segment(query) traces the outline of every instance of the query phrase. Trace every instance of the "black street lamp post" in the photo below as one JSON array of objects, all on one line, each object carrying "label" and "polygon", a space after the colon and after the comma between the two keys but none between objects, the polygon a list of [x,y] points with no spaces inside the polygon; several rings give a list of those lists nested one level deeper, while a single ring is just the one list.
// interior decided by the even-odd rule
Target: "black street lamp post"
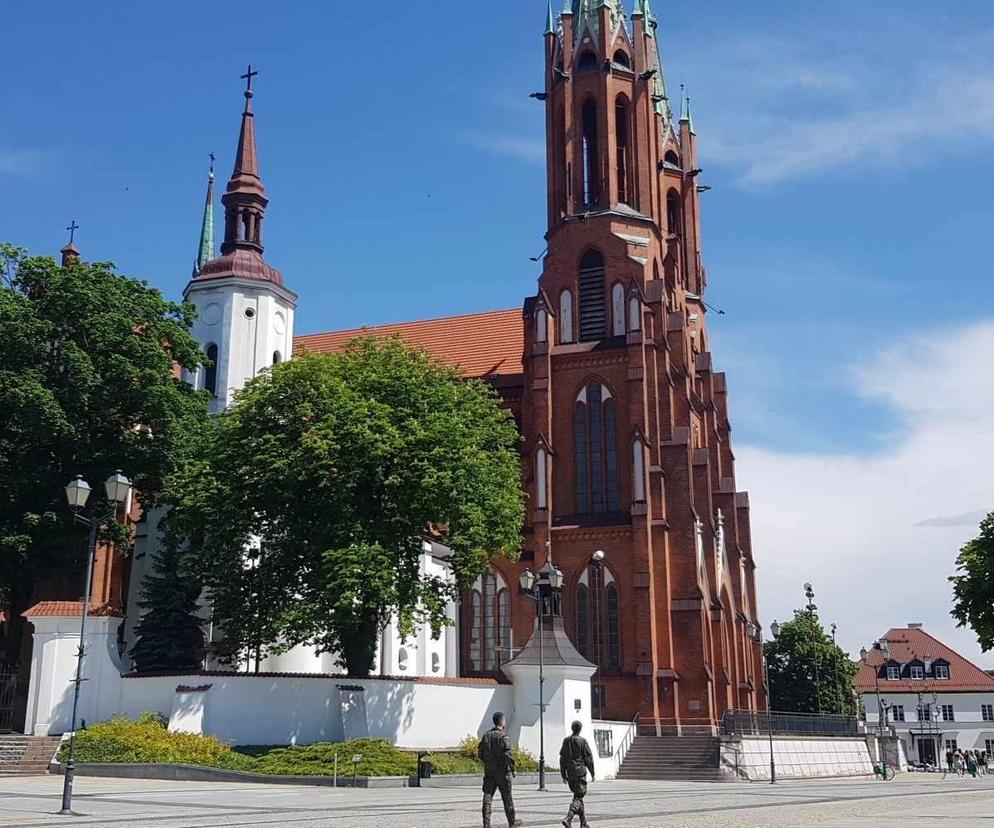
[{"label": "black street lamp post", "polygon": [[[763,650],[764,668],[766,687],[766,705],[767,711],[769,744],[771,784],[776,784],[776,771],[774,745],[771,705],[771,691],[769,679],[769,664],[764,645]],[[774,618],[770,630],[774,640],[778,637],[780,630],[780,626]]]},{"label": "black street lamp post", "polygon": [[593,684],[597,715],[596,718],[600,719],[602,712],[602,696],[603,698],[601,667],[604,660],[603,655],[604,649],[603,626],[603,604],[605,595],[604,582],[604,567],[605,553],[600,550],[596,550],[591,557],[591,564],[594,570],[595,577],[590,594],[596,601],[596,607],[591,599],[591,610],[594,614],[594,623],[596,639],[596,646],[594,650],[597,670],[596,675],[597,683]]},{"label": "black street lamp post", "polygon": [[[886,780],[887,763],[883,747],[883,731],[886,707],[881,698],[879,668],[869,664],[868,659],[869,652],[865,647],[860,650],[861,661],[874,670],[878,718],[878,751],[881,764],[884,772],[881,776],[881,781]],[[874,642],[873,648],[879,650],[883,656],[885,668],[891,656],[889,645],[886,640]]]},{"label": "black street lamp post", "polygon": [[86,623],[89,610],[97,536],[100,528],[103,524],[114,519],[127,500],[131,490],[131,482],[118,470],[106,480],[105,489],[110,508],[105,512],[92,517],[86,517],[82,514],[91,493],[91,487],[78,475],[65,489],[69,505],[73,512],[74,521],[89,527],[88,551],[86,577],[84,585],[80,632],[72,705],[69,752],[65,769],[61,815],[74,815],[71,806],[75,764],[76,729],[85,647],[85,637]]},{"label": "black street lamp post", "polygon": [[[813,630],[812,636],[814,676],[815,681],[817,713],[822,714],[822,709],[820,690],[820,682],[818,658],[818,650],[817,631]],[[814,591],[811,583],[805,583],[804,586],[805,593],[808,603],[805,608],[809,614],[812,622],[816,621],[817,606],[813,603],[814,595]]]},{"label": "black street lamp post", "polygon": [[540,741],[539,774],[539,791],[546,791],[544,724],[545,701],[544,694],[544,633],[548,620],[554,612],[554,605],[561,592],[564,580],[564,574],[552,564],[551,553],[547,558],[545,565],[535,574],[525,569],[521,574],[519,580],[522,593],[535,601],[538,621],[537,632],[539,639],[539,719]]}]

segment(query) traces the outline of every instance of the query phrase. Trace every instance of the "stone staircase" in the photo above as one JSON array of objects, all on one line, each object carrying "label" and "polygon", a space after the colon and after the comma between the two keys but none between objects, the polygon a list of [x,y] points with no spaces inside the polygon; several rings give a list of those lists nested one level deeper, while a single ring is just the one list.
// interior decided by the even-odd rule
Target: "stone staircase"
[{"label": "stone staircase", "polygon": [[60,744],[61,737],[31,737],[18,734],[0,734],[0,777],[19,775],[35,775],[48,773],[50,764]]},{"label": "stone staircase", "polygon": [[720,769],[720,739],[709,735],[697,735],[679,736],[671,735],[657,736],[652,727],[640,727],[638,734],[632,743],[617,775],[617,779],[638,780],[654,780],[696,782],[721,782],[726,780]]}]

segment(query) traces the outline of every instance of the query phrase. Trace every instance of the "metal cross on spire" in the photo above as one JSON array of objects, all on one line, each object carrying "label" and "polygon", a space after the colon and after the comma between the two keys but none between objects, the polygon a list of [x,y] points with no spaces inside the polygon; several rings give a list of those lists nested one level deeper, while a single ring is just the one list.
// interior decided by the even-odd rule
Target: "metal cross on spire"
[{"label": "metal cross on spire", "polygon": [[246,92],[251,93],[252,89],[251,90],[252,78],[258,74],[258,72],[253,70],[250,63],[248,66],[247,72],[241,76],[240,75],[241,79],[245,79],[247,82],[247,87]]},{"label": "metal cross on spire", "polygon": [[70,225],[65,229],[70,233],[69,240],[69,244],[72,244],[74,240],[74,234],[76,229],[79,229],[79,225],[78,225],[73,218]]},{"label": "metal cross on spire", "polygon": [[213,151],[209,154],[210,162],[210,167],[209,171],[212,175],[214,172],[215,160],[215,155]]}]

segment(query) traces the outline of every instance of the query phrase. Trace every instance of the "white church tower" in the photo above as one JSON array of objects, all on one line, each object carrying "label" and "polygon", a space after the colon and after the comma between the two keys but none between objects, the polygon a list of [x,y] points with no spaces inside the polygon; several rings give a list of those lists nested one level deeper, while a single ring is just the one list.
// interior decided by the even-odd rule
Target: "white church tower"
[{"label": "white church tower", "polygon": [[211,363],[185,378],[197,388],[210,390],[214,396],[212,412],[219,412],[231,405],[235,393],[262,370],[291,356],[296,295],[284,287],[281,274],[263,260],[263,217],[268,203],[260,176],[255,138],[251,83],[255,73],[250,66],[246,76],[245,105],[233,172],[222,199],[225,215],[220,257],[213,258],[213,163],[210,172],[199,254],[193,277],[184,292],[184,299],[197,306],[198,318],[192,331]]}]

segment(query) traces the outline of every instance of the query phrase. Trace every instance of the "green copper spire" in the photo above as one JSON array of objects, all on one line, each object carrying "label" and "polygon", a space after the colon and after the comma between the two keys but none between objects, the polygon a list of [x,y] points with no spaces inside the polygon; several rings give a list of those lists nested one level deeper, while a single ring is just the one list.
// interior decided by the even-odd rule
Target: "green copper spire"
[{"label": "green copper spire", "polygon": [[548,0],[547,18],[545,34],[547,35],[555,33],[555,24],[552,0]]},{"label": "green copper spire", "polygon": [[684,85],[681,84],[681,108],[680,123],[686,122],[691,133],[696,134],[694,127],[690,99],[686,92]]},{"label": "green copper spire", "polygon": [[200,238],[198,257],[195,270],[199,275],[206,263],[215,257],[214,224],[214,184],[215,180],[214,167],[215,154],[211,153],[210,157],[211,161],[208,179],[208,184]]}]

